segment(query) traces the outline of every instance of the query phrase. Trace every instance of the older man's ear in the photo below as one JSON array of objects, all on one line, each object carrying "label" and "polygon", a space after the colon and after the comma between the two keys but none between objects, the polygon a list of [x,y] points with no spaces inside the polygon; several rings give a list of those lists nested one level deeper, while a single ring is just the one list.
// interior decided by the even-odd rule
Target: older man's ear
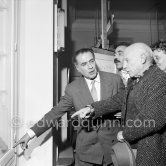
[{"label": "older man's ear", "polygon": [[147,55],[146,57],[145,53],[142,53],[141,56],[141,60],[142,64],[145,64],[147,60]]}]

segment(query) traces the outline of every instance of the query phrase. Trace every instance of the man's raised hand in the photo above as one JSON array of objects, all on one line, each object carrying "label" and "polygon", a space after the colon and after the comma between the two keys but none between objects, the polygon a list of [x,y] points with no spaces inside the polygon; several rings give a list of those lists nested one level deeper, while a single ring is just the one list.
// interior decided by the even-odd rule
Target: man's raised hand
[{"label": "man's raised hand", "polygon": [[21,148],[24,150],[28,148],[28,143],[30,140],[31,139],[29,135],[27,133],[15,144],[14,144],[13,148],[14,148],[20,144]]}]

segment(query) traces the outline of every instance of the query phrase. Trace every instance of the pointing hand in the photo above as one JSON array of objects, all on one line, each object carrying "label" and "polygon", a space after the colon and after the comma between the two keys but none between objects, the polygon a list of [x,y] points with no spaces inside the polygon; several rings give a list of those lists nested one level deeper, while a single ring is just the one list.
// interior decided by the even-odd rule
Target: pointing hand
[{"label": "pointing hand", "polygon": [[90,116],[91,111],[90,107],[86,107],[82,109],[81,109],[73,114],[71,117],[72,118],[76,117],[74,116],[78,116],[82,119],[91,117]]},{"label": "pointing hand", "polygon": [[31,139],[29,135],[27,133],[12,147],[14,148],[20,144],[21,148],[24,150],[28,148],[28,143],[30,140]]}]

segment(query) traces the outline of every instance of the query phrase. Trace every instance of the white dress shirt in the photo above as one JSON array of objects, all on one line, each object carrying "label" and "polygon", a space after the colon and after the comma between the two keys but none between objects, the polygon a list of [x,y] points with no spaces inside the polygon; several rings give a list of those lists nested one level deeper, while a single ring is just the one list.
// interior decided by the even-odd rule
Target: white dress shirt
[{"label": "white dress shirt", "polygon": [[[100,83],[101,85],[100,80],[100,76],[98,72],[96,79],[95,77],[94,81],[95,79],[95,84],[94,82],[95,86],[94,84],[95,88],[96,88],[98,101],[100,101],[101,97],[101,90],[100,86],[101,88]],[[92,86],[92,82],[91,84],[92,80],[85,78],[86,81],[89,89],[91,92]]]}]

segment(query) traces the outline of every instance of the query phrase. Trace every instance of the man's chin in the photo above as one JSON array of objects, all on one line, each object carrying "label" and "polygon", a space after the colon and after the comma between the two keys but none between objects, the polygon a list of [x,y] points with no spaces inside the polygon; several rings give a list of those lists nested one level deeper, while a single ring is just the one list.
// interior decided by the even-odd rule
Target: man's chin
[{"label": "man's chin", "polygon": [[116,65],[117,70],[121,71],[123,68],[124,67],[120,65]]},{"label": "man's chin", "polygon": [[97,73],[93,73],[95,74],[90,74],[89,78],[90,76],[90,79],[95,79],[97,75]]}]

